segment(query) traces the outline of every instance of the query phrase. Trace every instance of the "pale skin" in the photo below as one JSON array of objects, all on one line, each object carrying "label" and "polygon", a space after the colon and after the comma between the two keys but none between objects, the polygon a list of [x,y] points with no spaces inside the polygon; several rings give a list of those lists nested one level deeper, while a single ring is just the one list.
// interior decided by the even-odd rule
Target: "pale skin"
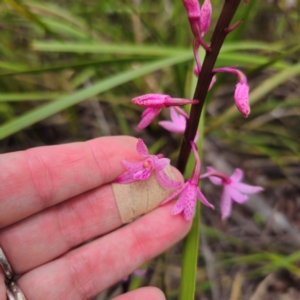
[{"label": "pale skin", "polygon": [[[22,275],[17,282],[28,300],[59,300],[83,300],[91,298],[131,273],[144,263],[164,251],[184,237],[190,228],[190,223],[185,222],[182,216],[171,216],[172,203],[162,206],[133,222],[122,227],[121,221],[111,186],[112,181],[125,171],[120,159],[134,162],[142,160],[136,151],[137,139],[129,137],[104,137],[85,142],[35,148],[28,150],[0,155],[0,245],[5,253],[15,273]],[[161,291],[153,287],[146,287],[117,297],[115,300],[162,300],[166,298]],[[6,300],[3,274],[0,269],[0,300]],[[183,180],[181,174],[174,169],[177,180]],[[87,243],[91,239],[95,240]]]}]

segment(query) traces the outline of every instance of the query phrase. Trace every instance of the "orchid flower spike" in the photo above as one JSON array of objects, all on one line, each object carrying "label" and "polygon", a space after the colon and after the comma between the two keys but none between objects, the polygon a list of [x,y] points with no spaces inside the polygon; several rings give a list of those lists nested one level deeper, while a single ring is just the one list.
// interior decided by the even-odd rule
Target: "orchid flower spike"
[{"label": "orchid flower spike", "polygon": [[[158,124],[167,130],[171,132],[183,134],[185,132],[187,120],[189,117],[187,113],[185,111],[178,107],[171,107],[170,109],[170,113],[171,121],[162,121],[158,122]],[[194,140],[195,144],[198,140],[199,136],[199,132],[198,129]]]},{"label": "orchid flower spike", "polygon": [[128,183],[133,182],[139,180],[145,180],[149,178],[154,170],[157,180],[161,186],[170,189],[178,188],[182,183],[173,180],[168,176],[164,170],[170,163],[170,159],[166,158],[162,158],[162,155],[149,155],[147,148],[142,139],[138,139],[136,148],[139,155],[145,158],[145,160],[136,163],[132,163],[122,159],[122,163],[127,170],[116,179],[114,183]]},{"label": "orchid flower spike", "polygon": [[237,108],[242,114],[246,119],[250,113],[249,96],[249,86],[247,83],[247,79],[244,73],[243,73],[239,70],[235,68],[227,67],[223,67],[225,68],[214,69],[213,72],[216,73],[223,72],[227,72],[235,74],[237,77],[239,82],[237,83],[234,95],[235,103]]},{"label": "orchid flower spike", "polygon": [[229,178],[227,175],[217,171],[211,167],[207,167],[207,173],[200,176],[200,180],[201,179],[208,177],[213,184],[218,185],[223,185],[223,190],[221,198],[221,211],[222,219],[228,218],[231,212],[232,208],[232,203],[235,202],[242,204],[248,200],[248,196],[245,194],[255,194],[260,192],[264,190],[261,186],[253,186],[239,182],[243,179],[243,171],[240,169],[236,169],[233,174]]},{"label": "orchid flower spike", "polygon": [[187,222],[191,221],[194,215],[196,204],[197,198],[205,205],[213,209],[215,207],[210,203],[208,201],[199,188],[198,183],[200,175],[201,169],[201,165],[199,156],[198,151],[194,142],[191,142],[191,146],[195,156],[196,161],[194,169],[192,175],[192,177],[188,180],[184,184],[161,203],[162,205],[168,202],[174,198],[181,193],[181,195],[173,208],[171,213],[174,215],[181,214],[179,213],[183,212],[184,217]]},{"label": "orchid flower spike", "polygon": [[146,127],[157,117],[160,112],[162,108],[167,107],[182,105],[189,104],[194,104],[198,103],[198,100],[193,100],[178,98],[172,98],[168,95],[156,94],[147,94],[132,99],[132,102],[137,105],[142,106],[147,108],[142,114],[142,118],[140,122],[137,127],[138,131]]},{"label": "orchid flower spike", "polygon": [[190,24],[191,29],[193,33],[195,39],[197,40],[198,44],[208,51],[210,51],[211,50],[209,46],[205,44],[205,43],[202,37],[203,36],[201,28],[201,12],[200,5],[198,1],[199,0],[183,0],[183,3],[185,7],[188,14],[188,17]]}]

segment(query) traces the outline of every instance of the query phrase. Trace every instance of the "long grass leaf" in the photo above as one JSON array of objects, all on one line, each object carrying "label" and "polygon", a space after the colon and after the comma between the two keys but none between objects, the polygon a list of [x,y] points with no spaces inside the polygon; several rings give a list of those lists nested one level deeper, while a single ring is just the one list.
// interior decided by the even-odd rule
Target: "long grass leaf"
[{"label": "long grass leaf", "polygon": [[[150,45],[122,44],[107,44],[93,43],[95,44],[87,43],[64,43],[48,41],[35,41],[32,43],[32,47],[34,50],[47,52],[64,52],[87,53],[112,53],[127,54],[150,55],[165,55],[178,54],[178,53],[190,51],[190,49],[170,47],[162,47]],[[267,43],[251,41],[251,42],[237,42],[225,44],[222,48],[221,53],[232,51],[243,50],[263,50],[275,52],[280,51],[280,48]]]},{"label": "long grass leaf", "polygon": [[52,92],[48,92],[44,93],[0,93],[0,102],[12,102],[31,101],[48,100],[53,99],[56,97],[58,97],[59,93],[54,93],[56,92],[50,93]]},{"label": "long grass leaf", "polygon": [[6,3],[12,7],[19,13],[29,20],[43,29],[54,37],[60,40],[61,40],[60,36],[56,33],[51,30],[44,22],[24,6],[20,3],[13,0],[4,0]]},{"label": "long grass leaf", "polygon": [[139,77],[163,68],[188,61],[192,59],[193,55],[190,53],[187,55],[181,55],[174,57],[163,59],[143,66],[136,70],[130,70],[102,80],[88,87],[75,92],[69,95],[60,97],[55,101],[46,104],[32,110],[19,117],[15,118],[1,126],[0,127],[0,140],[27,127],[67,108],[105,91],[109,90],[117,86],[125,83]]}]

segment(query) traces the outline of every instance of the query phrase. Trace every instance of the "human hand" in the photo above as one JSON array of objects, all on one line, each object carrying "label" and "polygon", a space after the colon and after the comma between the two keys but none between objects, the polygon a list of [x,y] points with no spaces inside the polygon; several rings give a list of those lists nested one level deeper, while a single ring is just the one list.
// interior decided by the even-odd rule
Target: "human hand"
[{"label": "human hand", "polygon": [[[0,194],[0,244],[14,272],[21,275],[17,283],[28,300],[62,299],[66,300],[89,299],[131,273],[144,263],[162,252],[181,239],[188,232],[190,225],[181,217],[175,217],[170,214],[172,204],[160,207],[129,224],[120,228],[122,224],[111,186],[111,182],[124,171],[121,160],[137,161],[141,159],[136,152],[136,139],[128,137],[105,137],[86,142],[35,148],[25,151],[4,154],[0,156],[1,175]],[[118,297],[114,300],[155,299],[165,299],[162,293],[156,288],[147,287]],[[0,273],[0,300],[6,299],[4,281]],[[181,178],[179,172],[175,172],[177,179]],[[88,243],[84,242],[99,237]]]}]

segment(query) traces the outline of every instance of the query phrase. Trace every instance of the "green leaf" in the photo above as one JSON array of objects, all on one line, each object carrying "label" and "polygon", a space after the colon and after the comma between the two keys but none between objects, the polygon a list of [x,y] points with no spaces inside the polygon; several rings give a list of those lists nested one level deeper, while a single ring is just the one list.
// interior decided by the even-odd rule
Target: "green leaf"
[{"label": "green leaf", "polygon": [[190,53],[185,55],[180,55],[173,57],[164,59],[150,63],[139,68],[140,69],[126,71],[117,75],[104,79],[88,87],[75,92],[69,95],[62,96],[51,102],[34,109],[17,118],[11,120],[0,127],[0,140],[29,126],[69,107],[110,89],[139,77],[172,65],[182,63],[193,59],[193,54]]},{"label": "green leaf", "polygon": [[[66,43],[47,41],[34,41],[31,46],[35,51],[52,52],[95,53],[111,53],[144,55],[159,56],[167,56],[190,52],[190,49],[183,48],[177,47],[162,47],[150,45],[122,44],[101,44],[97,42],[93,43],[83,43],[79,42],[73,43]],[[229,43],[225,44],[222,48],[221,53],[240,50],[264,50],[274,52],[280,51],[280,47],[271,44],[260,42],[250,41],[252,42],[237,42]]]},{"label": "green leaf", "polygon": [[53,93],[48,92],[44,93],[0,93],[0,102],[9,102],[28,101],[37,101],[41,100],[41,101],[53,99],[59,95],[59,93]]}]

